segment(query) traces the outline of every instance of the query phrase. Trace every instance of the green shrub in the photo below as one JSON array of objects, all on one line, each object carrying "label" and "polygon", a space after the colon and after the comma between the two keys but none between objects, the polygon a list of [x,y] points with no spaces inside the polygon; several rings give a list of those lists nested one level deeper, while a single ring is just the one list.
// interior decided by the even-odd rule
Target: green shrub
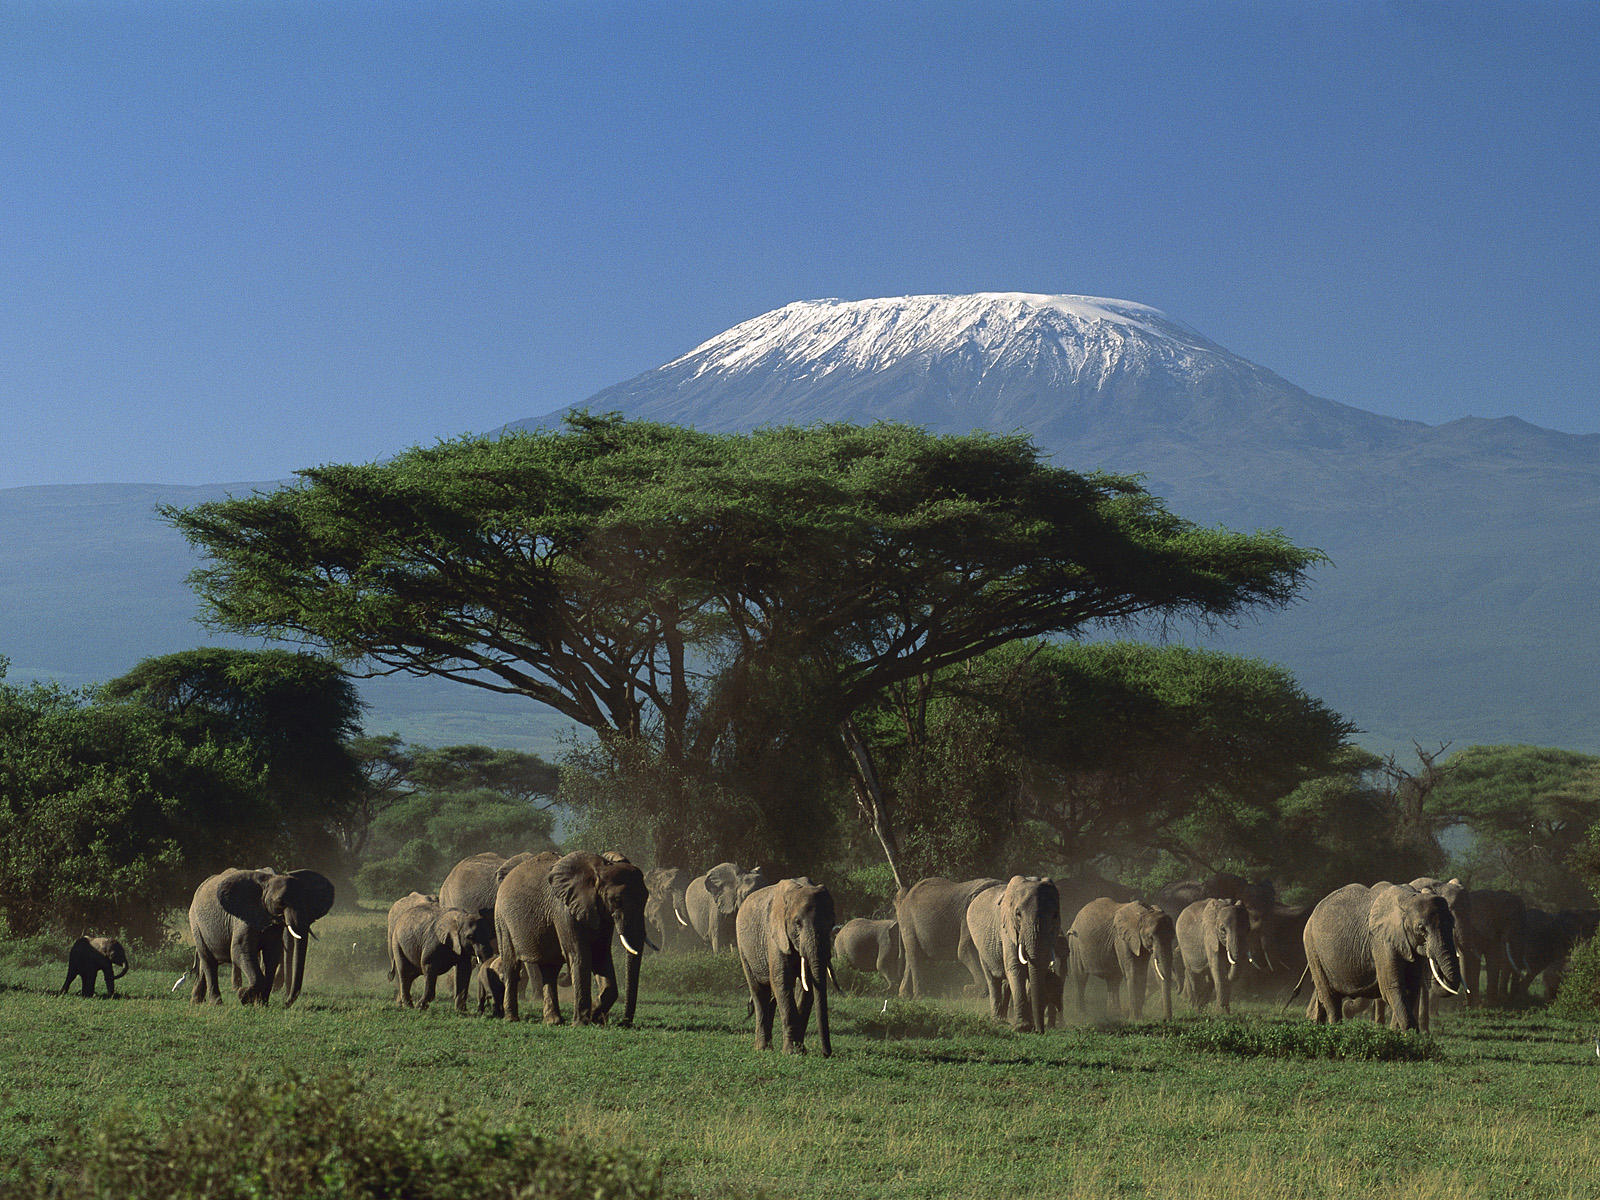
[{"label": "green shrub", "polygon": [[1600,1013],[1600,937],[1577,944],[1571,953],[1556,996],[1551,1005],[1552,1011],[1563,1016],[1580,1019],[1591,1019]]},{"label": "green shrub", "polygon": [[528,1198],[532,1200],[625,1200],[682,1195],[663,1184],[659,1166],[631,1156],[548,1138],[372,1090],[346,1071],[317,1077],[291,1070],[269,1083],[240,1080],[190,1117],[168,1117],[151,1133],[133,1113],[114,1113],[88,1135],[66,1130],[44,1171],[25,1165],[10,1195],[33,1200],[73,1200],[114,1196],[131,1200],[450,1200],[465,1196]]},{"label": "green shrub", "polygon": [[1401,1032],[1369,1021],[1346,1021],[1339,1024],[1245,1021],[1209,1019],[1186,1021],[1154,1028],[1196,1050],[1236,1057],[1267,1057],[1297,1059],[1330,1059],[1372,1061],[1431,1061],[1444,1057],[1441,1046],[1431,1035]]}]

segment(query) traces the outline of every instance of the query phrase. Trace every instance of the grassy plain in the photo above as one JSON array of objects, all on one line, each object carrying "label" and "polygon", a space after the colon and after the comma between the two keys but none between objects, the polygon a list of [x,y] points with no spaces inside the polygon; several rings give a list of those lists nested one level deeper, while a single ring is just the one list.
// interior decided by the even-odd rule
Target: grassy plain
[{"label": "grassy plain", "polygon": [[886,1017],[879,989],[834,998],[834,1058],[755,1052],[738,969],[730,956],[647,961],[635,1029],[554,1027],[395,1009],[368,918],[334,917],[322,922],[306,992],[295,1008],[191,1007],[170,965],[132,970],[115,1001],[55,996],[65,968],[0,953],[0,1165],[31,1157],[117,1108],[150,1123],[204,1106],[242,1072],[266,1078],[285,1066],[350,1070],[372,1086],[485,1112],[532,1131],[623,1146],[661,1159],[668,1182],[701,1195],[796,1197],[1354,1197],[1592,1197],[1600,1194],[1600,1066],[1590,1029],[1537,1012],[1445,1014],[1436,1021],[1437,1058],[1422,1062],[1298,1058],[1303,1017],[1277,1018],[1275,1005],[1255,1004],[1231,1021],[1180,1016],[1172,1025],[1079,1025],[1035,1037],[993,1027],[972,1003],[892,1005]]}]

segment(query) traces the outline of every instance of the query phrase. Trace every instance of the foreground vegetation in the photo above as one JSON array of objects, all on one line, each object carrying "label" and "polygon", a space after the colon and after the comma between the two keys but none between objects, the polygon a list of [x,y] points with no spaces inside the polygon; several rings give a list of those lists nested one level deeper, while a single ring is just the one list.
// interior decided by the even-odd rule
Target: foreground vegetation
[{"label": "foreground vegetation", "polygon": [[[880,986],[856,976],[834,1006],[835,1057],[794,1058],[754,1052],[737,966],[731,956],[650,960],[636,1029],[556,1028],[397,1009],[372,946],[370,917],[328,917],[313,953],[307,992],[294,1009],[191,1008],[170,964],[135,966],[116,1001],[53,996],[64,969],[17,944],[0,948],[0,1163],[42,1163],[54,1146],[93,1154],[91,1131],[113,1120],[112,1147],[140,1146],[167,1122],[207,1113],[233,1151],[166,1150],[166,1155],[265,1154],[240,1111],[290,1112],[318,1144],[384,1148],[390,1135],[371,1123],[392,1110],[409,1146],[431,1129],[433,1161],[458,1162],[460,1194],[872,1196],[1322,1196],[1482,1197],[1590,1195],[1597,1152],[1593,1031],[1543,1012],[1444,1014],[1432,1039],[1402,1039],[1361,1021],[1330,1032],[1260,1001],[1232,1019],[1183,1017],[1169,1025],[1076,1025],[1038,1038],[993,1027],[973,1003],[883,1005]],[[533,1138],[545,1138],[539,1190],[493,1189],[511,1167],[533,1161]],[[356,1094],[364,1127],[327,1138],[339,1094]],[[293,1107],[283,1072],[321,1081],[316,1105]],[[427,1113],[458,1115],[453,1133]],[[500,1147],[454,1160],[462,1146]],[[266,1090],[237,1092],[241,1077]]]}]

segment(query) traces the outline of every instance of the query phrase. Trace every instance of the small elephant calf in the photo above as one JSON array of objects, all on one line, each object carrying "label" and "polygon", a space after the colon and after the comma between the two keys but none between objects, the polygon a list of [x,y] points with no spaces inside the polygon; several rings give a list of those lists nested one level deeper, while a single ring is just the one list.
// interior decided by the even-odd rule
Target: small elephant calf
[{"label": "small elephant calf", "polygon": [[[107,996],[115,997],[114,980],[123,977],[129,969],[129,963],[123,947],[115,938],[79,936],[69,951],[67,978],[57,995],[66,994],[75,979],[81,979],[81,994],[86,997],[94,996],[96,975],[104,974]],[[120,971],[113,973],[113,967],[121,967]]]}]

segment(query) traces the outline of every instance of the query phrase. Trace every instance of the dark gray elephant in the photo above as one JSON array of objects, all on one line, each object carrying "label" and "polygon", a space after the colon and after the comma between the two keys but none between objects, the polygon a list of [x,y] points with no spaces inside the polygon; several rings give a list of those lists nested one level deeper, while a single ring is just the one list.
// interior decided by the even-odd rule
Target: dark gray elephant
[{"label": "dark gray elephant", "polygon": [[905,970],[904,949],[896,920],[854,918],[835,931],[833,939],[833,957],[860,972],[882,974],[892,990],[898,988]]},{"label": "dark gray elephant", "polygon": [[1160,908],[1137,901],[1122,903],[1105,896],[1081,908],[1068,932],[1069,947],[1068,972],[1075,985],[1078,1012],[1084,1013],[1088,980],[1093,976],[1106,983],[1109,1015],[1120,1016],[1120,995],[1123,984],[1128,986],[1128,1009],[1133,1019],[1143,1019],[1148,970],[1153,966],[1161,983],[1164,1018],[1171,1019],[1174,976],[1175,927],[1172,918]]},{"label": "dark gray elephant", "polygon": [[817,1013],[819,1042],[823,1056],[831,1056],[828,999],[834,908],[829,889],[804,877],[783,880],[753,892],[740,907],[736,919],[736,941],[758,1028],[757,1047],[770,1049],[775,1014],[781,1018],[784,1053],[805,1054],[804,1037],[814,1001]]},{"label": "dark gray elephant", "polygon": [[1515,958],[1512,965],[1517,974],[1513,978],[1508,998],[1514,1000],[1526,998],[1535,979],[1543,977],[1545,998],[1552,999],[1559,988],[1568,956],[1579,941],[1594,937],[1600,915],[1593,910],[1565,910],[1553,913],[1530,907],[1525,910],[1523,926],[1520,935],[1513,943]]},{"label": "dark gray elephant", "polygon": [[387,919],[387,940],[390,963],[389,978],[397,982],[397,1005],[412,1008],[411,988],[418,975],[424,977],[424,989],[420,1007],[425,1010],[433,1001],[439,976],[455,971],[454,995],[456,1011],[465,1013],[474,962],[494,957],[493,919],[480,911],[443,907],[436,898],[414,892],[392,904]]},{"label": "dark gray elephant", "polygon": [[684,902],[688,920],[696,938],[716,952],[732,946],[735,939],[735,917],[740,905],[752,893],[770,882],[760,866],[743,873],[734,863],[723,862],[686,884]]},{"label": "dark gray elephant", "polygon": [[895,906],[907,966],[898,992],[903,999],[934,995],[932,963],[958,961],[966,967],[976,988],[987,990],[986,978],[967,924],[966,913],[974,898],[983,891],[1002,886],[998,878],[980,878],[957,882],[935,876],[921,880],[897,896]]},{"label": "dark gray elephant", "polygon": [[334,899],[334,884],[316,871],[298,870],[283,875],[271,869],[245,870],[229,869],[207,878],[196,888],[189,910],[190,931],[194,941],[196,981],[191,996],[192,1002],[221,1001],[216,969],[224,961],[233,964],[240,1003],[268,1003],[280,965],[284,966],[285,1006],[293,1005],[303,984],[307,939],[312,936],[311,925],[331,909]]},{"label": "dark gray elephant", "polygon": [[[107,997],[116,997],[114,981],[123,977],[129,969],[129,964],[123,945],[115,939],[106,937],[90,937],[86,935],[79,937],[69,949],[67,978],[57,994],[64,995],[75,980],[81,980],[81,994],[87,998],[94,995],[97,976],[103,975]],[[114,973],[115,966],[122,968]]]},{"label": "dark gray elephant", "polygon": [[1014,1007],[1014,1025],[1021,1031],[1043,1031],[1046,1026],[1045,1009],[1055,989],[1044,978],[1056,971],[1056,940],[1060,934],[1060,904],[1058,890],[1049,878],[1013,876],[1003,888],[984,889],[970,902],[965,919],[984,975],[994,1019],[1005,1020],[1008,1007]]},{"label": "dark gray elephant", "polygon": [[1248,914],[1242,901],[1211,898],[1193,901],[1181,911],[1175,922],[1175,934],[1182,963],[1182,989],[1197,1010],[1203,1009],[1214,992],[1221,1012],[1230,1013],[1232,987],[1246,960],[1250,926]]},{"label": "dark gray elephant", "polygon": [[1304,932],[1307,969],[1316,993],[1310,1010],[1321,1023],[1343,1021],[1346,999],[1379,999],[1389,1009],[1391,1026],[1405,1032],[1419,1028],[1419,1006],[1430,977],[1449,994],[1459,994],[1463,980],[1454,937],[1454,919],[1445,898],[1431,891],[1419,891],[1407,885],[1382,882],[1371,887],[1353,883],[1330,894],[1314,907]]},{"label": "dark gray elephant", "polygon": [[[544,1023],[562,1023],[556,984],[563,964],[570,968],[574,997],[575,1019],[578,1024],[604,1023],[619,994],[611,949],[614,937],[621,940],[626,959],[623,1024],[631,1024],[636,1007],[640,957],[647,943],[644,912],[648,894],[642,871],[619,855],[609,857],[582,850],[562,856],[549,852],[528,858],[506,874],[496,894],[495,917],[504,984],[505,1019],[519,1021],[519,988],[522,972],[533,972],[542,992]],[[601,980],[599,997],[593,997],[593,978]]]},{"label": "dark gray elephant", "polygon": [[700,943],[688,919],[686,905],[686,891],[691,879],[689,872],[681,868],[658,868],[646,872],[645,878],[649,896],[646,907],[646,922],[665,953],[697,949]]}]

